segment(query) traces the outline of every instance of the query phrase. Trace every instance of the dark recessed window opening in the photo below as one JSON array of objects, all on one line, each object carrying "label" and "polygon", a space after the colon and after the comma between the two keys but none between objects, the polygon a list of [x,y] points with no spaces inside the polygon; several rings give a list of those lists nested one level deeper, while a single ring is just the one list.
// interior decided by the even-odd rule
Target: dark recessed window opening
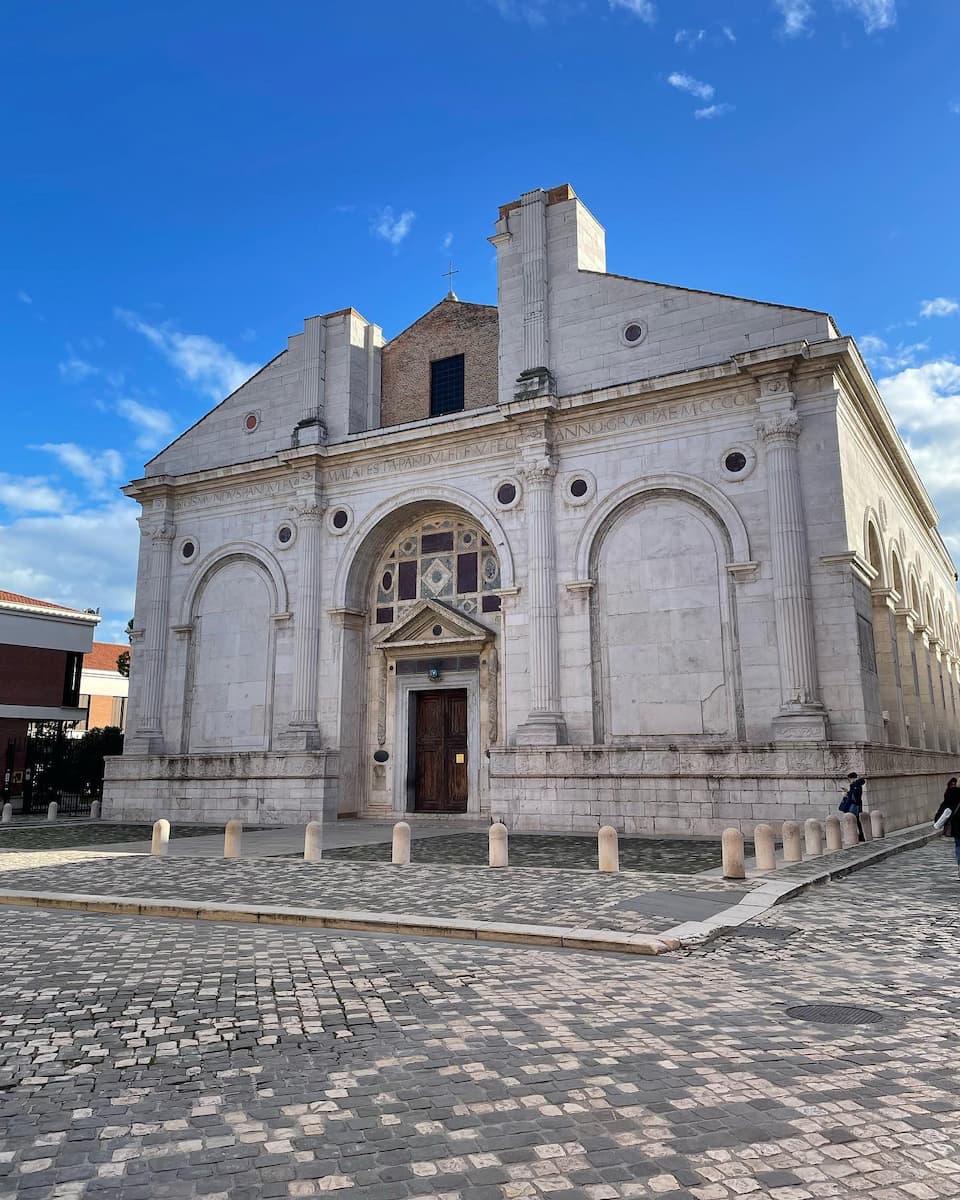
[{"label": "dark recessed window opening", "polygon": [[459,554],[457,558],[457,591],[459,595],[474,593],[478,591],[478,576],[477,553]]},{"label": "dark recessed window opening", "polygon": [[739,473],[746,467],[747,463],[746,456],[740,451],[728,454],[724,460],[724,464],[727,471],[731,473]]},{"label": "dark recessed window opening", "polygon": [[437,416],[464,410],[464,355],[456,355],[431,362],[430,415]]},{"label": "dark recessed window opening", "polygon": [[186,559],[192,557],[195,552],[195,544],[191,541],[186,541],[182,547],[182,556]]},{"label": "dark recessed window opening", "polygon": [[635,343],[639,341],[643,338],[644,332],[642,325],[631,323],[624,330],[624,339],[630,343]]},{"label": "dark recessed window opening", "polygon": [[401,561],[398,566],[398,597],[401,601],[417,599],[417,561]]},{"label": "dark recessed window opening", "polygon": [[376,610],[376,624],[387,624],[392,623],[394,616],[394,609],[391,607],[378,607]]},{"label": "dark recessed window opening", "polygon": [[68,652],[66,656],[62,706],[74,708],[79,707],[79,697],[83,655],[75,652]]},{"label": "dark recessed window opening", "polygon": [[570,484],[569,490],[571,495],[577,498],[581,498],[587,494],[588,486],[587,481],[581,478],[575,478]]},{"label": "dark recessed window opening", "polygon": [[348,515],[346,511],[342,509],[340,509],[333,514],[332,521],[334,528],[341,529],[345,528],[348,522]]},{"label": "dark recessed window opening", "polygon": [[500,503],[505,505],[513,503],[516,498],[517,492],[515,485],[509,482],[500,485],[497,491],[497,498]]},{"label": "dark recessed window opening", "polygon": [[438,533],[423,534],[421,540],[421,551],[425,554],[443,551],[448,551],[453,549],[453,532],[442,532]]},{"label": "dark recessed window opening", "polygon": [[501,610],[501,599],[499,595],[483,594],[481,604],[481,611],[485,613],[498,612]]},{"label": "dark recessed window opening", "polygon": [[286,544],[290,542],[292,537],[292,529],[288,526],[282,526],[278,533],[278,539],[282,544]]}]

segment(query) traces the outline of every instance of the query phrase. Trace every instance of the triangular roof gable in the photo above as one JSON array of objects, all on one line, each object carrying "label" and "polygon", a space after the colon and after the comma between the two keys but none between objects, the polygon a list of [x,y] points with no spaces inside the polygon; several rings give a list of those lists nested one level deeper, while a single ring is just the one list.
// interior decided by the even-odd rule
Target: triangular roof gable
[{"label": "triangular roof gable", "polygon": [[[464,613],[431,599],[422,599],[405,616],[375,637],[375,643],[382,649],[413,647],[421,648],[432,646],[442,647],[467,642],[485,642],[492,637],[493,631]],[[439,625],[441,634],[434,634],[433,630]]]}]

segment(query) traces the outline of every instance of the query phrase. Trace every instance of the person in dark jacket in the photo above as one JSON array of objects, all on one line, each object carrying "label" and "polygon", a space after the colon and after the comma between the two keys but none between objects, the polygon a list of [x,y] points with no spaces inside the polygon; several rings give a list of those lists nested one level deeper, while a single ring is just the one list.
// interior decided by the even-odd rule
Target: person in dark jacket
[{"label": "person in dark jacket", "polygon": [[847,777],[848,786],[841,802],[841,811],[853,813],[856,818],[858,833],[858,841],[862,843],[865,839],[861,823],[861,814],[863,810],[862,792],[866,779],[855,772],[850,772]]},{"label": "person in dark jacket", "polygon": [[949,781],[945,790],[943,800],[934,817],[935,822],[948,810],[952,815],[943,829],[944,836],[953,836],[955,843],[955,850],[957,863],[958,877],[960,879],[960,788],[956,777],[952,777]]}]

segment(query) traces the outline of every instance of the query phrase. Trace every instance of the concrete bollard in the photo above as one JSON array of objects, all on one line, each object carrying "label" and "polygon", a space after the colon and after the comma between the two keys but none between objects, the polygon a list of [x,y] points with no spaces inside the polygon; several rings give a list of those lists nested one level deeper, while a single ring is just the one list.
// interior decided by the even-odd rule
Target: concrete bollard
[{"label": "concrete bollard", "polygon": [[502,822],[494,822],[490,827],[488,836],[489,844],[489,867],[494,868],[508,867],[508,830]]},{"label": "concrete bollard", "polygon": [[58,816],[58,803],[54,801],[51,801],[48,806],[47,815],[47,821],[55,821]]},{"label": "concrete bollard", "polygon": [[757,869],[763,871],[771,871],[776,869],[775,837],[772,827],[767,824],[760,824],[755,827],[753,834]]},{"label": "concrete bollard", "polygon": [[167,853],[170,831],[170,824],[168,820],[164,819],[158,819],[153,826],[151,846],[151,855],[156,856],[165,856]]},{"label": "concrete bollard", "polygon": [[800,825],[794,821],[787,821],[783,823],[782,830],[784,862],[789,863],[801,862],[803,857]]},{"label": "concrete bollard", "polygon": [[872,837],[876,839],[884,838],[886,834],[884,817],[881,811],[873,811],[868,814],[871,827]]},{"label": "concrete bollard", "polygon": [[826,845],[826,849],[828,853],[840,850],[842,846],[841,826],[839,816],[832,815],[827,818],[825,823]]},{"label": "concrete bollard", "polygon": [[860,824],[863,834],[863,841],[868,842],[873,840],[872,824],[869,812],[862,812],[860,816]]},{"label": "concrete bollard", "polygon": [[322,857],[322,822],[312,821],[306,825],[304,847],[304,860],[310,862],[320,862]]},{"label": "concrete bollard", "polygon": [[3,806],[2,811],[2,815],[0,815],[0,823],[6,824],[12,822],[13,818],[13,807],[11,802],[6,802]]},{"label": "concrete bollard", "polygon": [[411,832],[409,824],[403,820],[395,824],[393,828],[391,861],[393,865],[409,865],[411,856]]},{"label": "concrete bollard", "polygon": [[96,800],[91,803],[90,816],[90,820],[99,820],[101,817],[102,806],[101,801]]},{"label": "concrete bollard", "polygon": [[856,816],[852,813],[843,813],[840,819],[842,847],[847,848],[858,845],[859,837]]},{"label": "concrete bollard", "polygon": [[224,847],[223,857],[228,858],[242,858],[241,845],[243,826],[241,819],[235,818],[228,821],[225,828]]},{"label": "concrete bollard", "polygon": [[744,879],[746,875],[745,869],[744,838],[742,832],[732,828],[724,831],[722,835],[722,853],[723,875],[724,879]]},{"label": "concrete bollard", "polygon": [[607,825],[600,828],[598,832],[598,868],[600,872],[618,873],[620,869],[618,839],[618,832],[612,827]]},{"label": "concrete bollard", "polygon": [[814,818],[810,818],[805,821],[804,826],[805,853],[807,857],[820,857],[824,851],[824,831],[820,822]]}]

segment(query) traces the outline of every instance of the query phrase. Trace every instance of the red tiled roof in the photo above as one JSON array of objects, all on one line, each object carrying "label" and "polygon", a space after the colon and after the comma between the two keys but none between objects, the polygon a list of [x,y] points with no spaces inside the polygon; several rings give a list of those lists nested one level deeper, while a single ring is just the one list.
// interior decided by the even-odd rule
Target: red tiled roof
[{"label": "red tiled roof", "polygon": [[123,651],[129,651],[130,647],[124,644],[117,644],[93,642],[92,651],[83,656],[83,669],[117,671],[117,658]]},{"label": "red tiled roof", "polygon": [[67,606],[14,593],[0,589],[0,602],[45,608],[56,608],[64,611],[81,612],[81,610],[74,609]]}]

